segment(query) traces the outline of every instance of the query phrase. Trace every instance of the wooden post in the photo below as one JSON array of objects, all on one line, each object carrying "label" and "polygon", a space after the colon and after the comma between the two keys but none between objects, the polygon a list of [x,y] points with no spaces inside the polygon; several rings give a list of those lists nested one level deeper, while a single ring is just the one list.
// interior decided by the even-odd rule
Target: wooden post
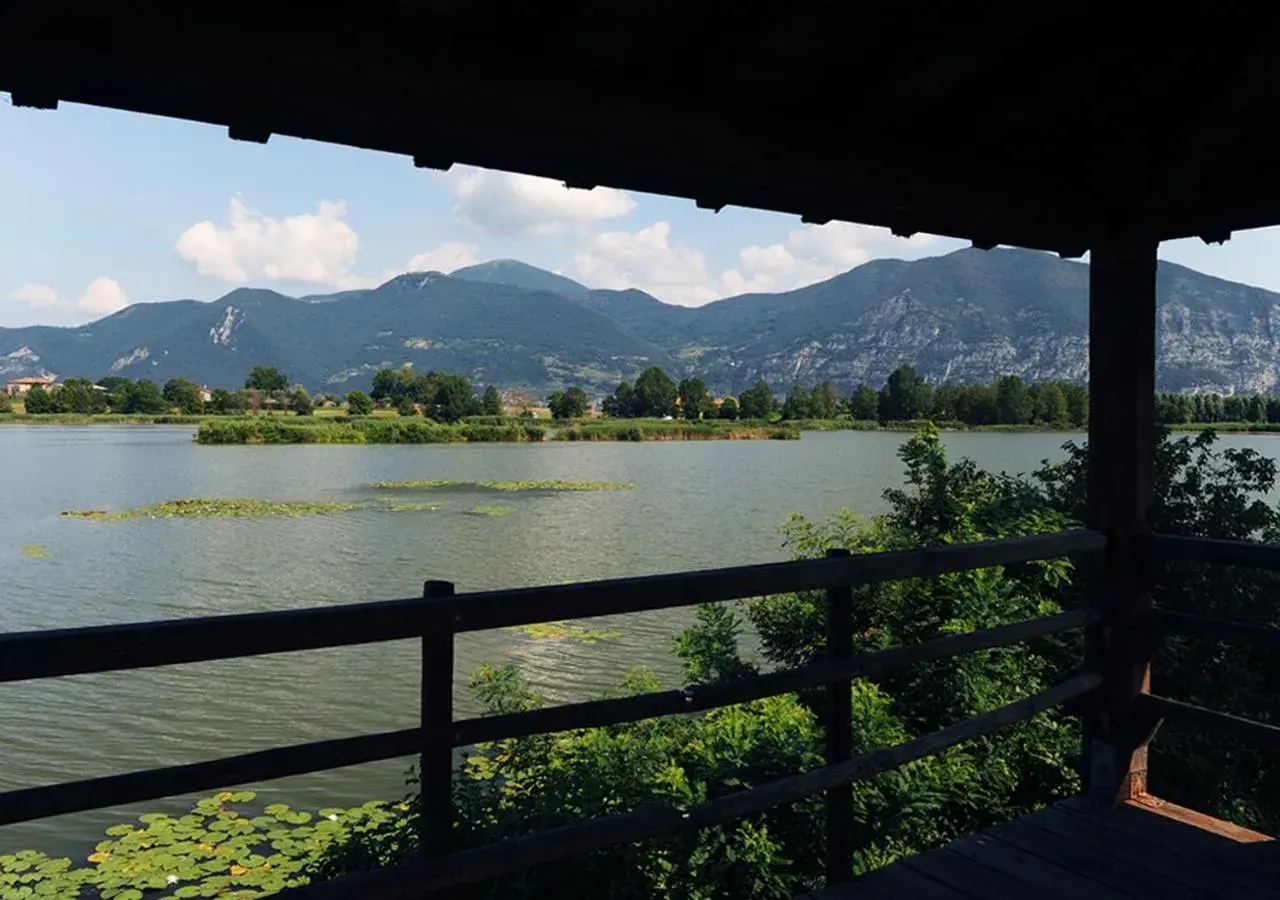
[{"label": "wooden post", "polygon": [[[854,825],[853,785],[847,784],[825,792],[827,854],[826,865],[827,884],[837,884],[852,879]],[[826,762],[828,766],[849,760],[852,756],[852,734],[851,679],[842,679],[827,684]],[[826,595],[826,626],[827,656],[832,659],[846,659],[853,654],[853,594],[850,586],[836,586],[828,589]],[[827,551],[828,558],[848,557],[851,551],[836,547]]]},{"label": "wooden post", "polygon": [[1095,241],[1091,249],[1090,290],[1089,452],[1087,474],[1087,526],[1107,532],[1108,544],[1098,576],[1091,581],[1091,599],[1105,615],[1103,624],[1086,632],[1086,664],[1103,673],[1104,683],[1085,723],[1087,792],[1096,802],[1110,805],[1146,792],[1146,739],[1134,709],[1135,696],[1149,689],[1149,651],[1138,633],[1139,614],[1149,603],[1149,587],[1136,539],[1149,531],[1148,515],[1152,504],[1155,438],[1156,268],[1157,242],[1141,235],[1111,231]]},{"label": "wooden post", "polygon": [[[451,622],[429,614],[425,618],[422,642],[421,696],[421,723],[423,742],[420,764],[420,852],[428,858],[448,853],[453,822],[452,789],[452,743],[450,734],[453,722],[452,702],[454,658],[454,634]],[[453,583],[441,581],[426,581],[422,595],[427,599],[452,597],[455,592]]]}]

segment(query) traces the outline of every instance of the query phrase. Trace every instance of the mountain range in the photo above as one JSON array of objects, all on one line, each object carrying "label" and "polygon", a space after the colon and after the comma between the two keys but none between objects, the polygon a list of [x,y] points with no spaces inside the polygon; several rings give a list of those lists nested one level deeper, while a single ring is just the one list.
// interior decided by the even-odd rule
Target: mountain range
[{"label": "mountain range", "polygon": [[[541,391],[574,383],[600,394],[652,364],[674,375],[699,375],[716,392],[735,392],[764,377],[776,390],[831,379],[844,391],[862,380],[877,387],[898,364],[911,363],[932,382],[971,383],[1013,372],[1029,380],[1084,380],[1087,372],[1088,266],[1030,250],[963,250],[917,261],[875,260],[818,284],[783,293],[739,295],[694,308],[671,305],[639,290],[594,290],[563,276],[508,259],[467,267],[446,275],[436,272],[402,274],[374,289],[293,298],[270,290],[243,288],[210,303],[191,300],[136,304],[86,326],[0,329],[0,379],[38,374],[147,377],[159,382],[178,375],[212,386],[239,386],[253,364],[273,364],[310,389],[341,393],[370,385],[374,370],[403,364],[467,374],[474,382]],[[1268,391],[1280,376],[1280,295],[1161,262],[1158,270],[1159,386],[1165,390]]]}]

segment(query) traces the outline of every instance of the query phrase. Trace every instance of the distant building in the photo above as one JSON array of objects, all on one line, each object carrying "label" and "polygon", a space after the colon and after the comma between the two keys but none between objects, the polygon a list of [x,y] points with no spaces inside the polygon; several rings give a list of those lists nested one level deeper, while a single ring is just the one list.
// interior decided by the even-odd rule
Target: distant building
[{"label": "distant building", "polygon": [[55,382],[54,377],[32,376],[18,378],[6,382],[6,394],[11,397],[22,396],[34,387],[40,387],[44,389],[51,388]]},{"label": "distant building", "polygon": [[202,386],[199,390],[200,399],[202,403],[210,403],[212,399],[212,392],[209,388]]}]

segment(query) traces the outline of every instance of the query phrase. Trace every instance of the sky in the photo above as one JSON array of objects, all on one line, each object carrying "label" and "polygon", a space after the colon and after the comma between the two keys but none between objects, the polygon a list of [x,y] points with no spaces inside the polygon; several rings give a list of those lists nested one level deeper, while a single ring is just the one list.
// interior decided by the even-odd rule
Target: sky
[{"label": "sky", "polygon": [[[611,189],[571,190],[544,178],[457,166],[446,172],[414,168],[409,158],[275,136],[265,145],[231,141],[221,127],[62,103],[57,111],[15,108],[0,94],[0,327],[83,324],[134,303],[184,299],[213,300],[241,286],[266,287],[295,296],[374,286],[404,271],[445,271],[488,260],[512,258],[569,276],[593,288],[640,288],[667,302],[693,306],[746,292],[787,290],[811,284],[879,257],[910,259],[946,253],[968,245],[960,240],[924,235],[901,239],[882,229],[854,224],[803,225],[796,216],[729,207],[716,214],[684,200]],[[1197,239],[1166,243],[1160,256],[1211,274],[1280,291],[1280,228],[1238,234],[1225,245],[1206,246]]]}]

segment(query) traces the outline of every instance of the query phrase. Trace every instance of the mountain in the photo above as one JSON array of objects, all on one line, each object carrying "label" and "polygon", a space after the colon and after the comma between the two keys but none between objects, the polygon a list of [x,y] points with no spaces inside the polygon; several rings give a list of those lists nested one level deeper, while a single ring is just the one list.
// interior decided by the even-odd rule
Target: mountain
[{"label": "mountain", "polygon": [[564,276],[543,270],[515,260],[497,260],[458,269],[451,273],[451,277],[474,282],[498,284],[538,291],[547,291],[572,296],[580,296],[589,292],[588,288]]},{"label": "mountain", "polygon": [[[574,382],[600,394],[649,365],[660,365],[674,375],[699,374],[716,392],[737,391],[763,377],[778,389],[830,379],[846,390],[861,380],[878,386],[895,366],[910,362],[932,381],[981,382],[1007,372],[1033,379],[1083,380],[1087,371],[1088,266],[1030,250],[967,250],[916,261],[876,260],[820,283],[790,292],[729,297],[695,309],[671,305],[639,290],[593,290],[562,276],[506,259],[444,274],[435,272],[403,274],[374,289],[294,299],[269,290],[239,289],[211,303],[188,300],[136,305],[83,327],[0,329],[0,379],[32,374],[148,377],[158,381],[179,375],[211,385],[238,386],[254,364],[273,364],[313,390],[341,392],[368,385],[376,368],[406,364],[466,373],[476,382],[545,390]],[[1260,391],[1273,389],[1280,374],[1280,294],[1216,278],[1163,262],[1158,268],[1159,385],[1168,390]]]}]

